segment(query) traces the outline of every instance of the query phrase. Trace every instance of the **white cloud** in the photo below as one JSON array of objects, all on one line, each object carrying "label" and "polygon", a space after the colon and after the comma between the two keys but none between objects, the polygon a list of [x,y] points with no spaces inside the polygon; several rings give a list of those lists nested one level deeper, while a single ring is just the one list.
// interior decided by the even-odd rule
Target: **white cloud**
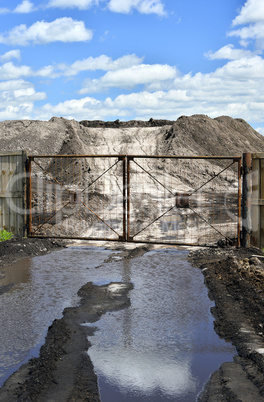
[{"label": "white cloud", "polygon": [[228,80],[232,80],[235,82],[250,82],[250,88],[256,81],[264,79],[264,59],[259,56],[255,56],[250,58],[242,58],[238,60],[231,61],[226,64],[222,67],[217,69],[213,75],[222,79],[224,83],[230,81]]},{"label": "white cloud", "polygon": [[0,61],[3,62],[8,61],[12,59],[16,59],[20,60],[21,55],[19,50],[11,50],[0,56]]},{"label": "white cloud", "polygon": [[176,68],[168,65],[158,65],[160,64],[152,65],[141,64],[126,68],[120,69],[113,71],[108,71],[104,76],[99,79],[89,80],[91,79],[85,80],[84,85],[80,93],[82,94],[90,92],[97,92],[106,90],[114,87],[130,89],[138,85],[150,86],[152,89],[163,84],[167,81],[174,79],[178,73]]},{"label": "white cloud", "polygon": [[162,0],[110,0],[108,4],[108,7],[112,12],[125,13],[125,14],[130,13],[134,9],[141,13],[145,14],[149,14],[153,13],[158,15],[163,16],[166,14],[164,6]]},{"label": "white cloud", "polygon": [[[160,16],[166,15],[166,13],[164,5],[163,0],[107,0],[107,6],[110,11],[118,13],[123,13],[127,14],[135,10],[143,14],[156,14]],[[90,8],[92,6],[98,6],[100,2],[105,4],[106,0],[50,0],[47,7],[55,7],[64,9],[67,8],[77,8],[83,10]]]},{"label": "white cloud", "polygon": [[16,80],[4,81],[0,82],[0,91],[9,91],[27,88],[32,87],[32,86],[33,85],[28,82],[23,80],[24,79],[18,79],[20,80]]},{"label": "white cloud", "polygon": [[[239,49],[228,47],[215,53],[217,57],[226,57],[228,61],[225,65],[208,74],[197,73],[181,75],[175,67],[164,65],[156,65],[140,64],[142,59],[134,55],[126,55],[115,60],[104,55],[77,61],[71,65],[49,65],[34,71],[28,66],[15,66],[11,61],[0,66],[0,79],[4,80],[0,86],[3,107],[15,105],[11,114],[15,117],[15,110],[19,111],[16,118],[22,118],[24,110],[31,111],[31,118],[48,119],[54,115],[62,116],[78,120],[87,119],[107,119],[120,118],[129,119],[133,118],[147,119],[151,117],[175,119],[183,114],[188,115],[200,113],[215,117],[221,115],[229,115],[233,117],[241,117],[248,121],[263,122],[264,96],[262,89],[264,85],[264,60],[261,56],[247,53],[247,57],[235,58],[240,54],[232,52]],[[120,91],[120,95],[103,99],[94,97],[84,97],[80,99],[70,99],[56,105],[50,103],[36,109],[34,105],[35,101],[44,99],[45,93],[33,92],[34,86],[26,84],[20,77],[34,77],[55,78],[63,75],[68,76],[77,74],[81,71],[92,71],[99,70],[108,71],[96,80],[86,80],[86,86],[79,93],[86,93],[92,90],[105,90],[115,87],[131,89],[139,85],[142,90],[125,94]],[[26,109],[20,108],[18,100],[24,105]],[[12,57],[7,52],[3,57]],[[12,54],[18,57],[19,53]],[[26,100],[31,99],[31,103]]]},{"label": "white cloud", "polygon": [[28,102],[30,99],[30,102],[33,102],[42,100],[46,99],[46,94],[43,92],[36,92],[34,88],[32,87],[27,87],[29,88],[17,89],[13,92],[15,100],[21,102]]},{"label": "white cloud", "polygon": [[114,60],[106,55],[102,55],[98,57],[90,57],[86,59],[76,61],[70,66],[64,65],[63,67],[65,75],[72,76],[77,74],[82,71],[89,71],[102,70],[106,71],[111,70],[116,70],[129,67],[140,64],[144,59],[139,57],[134,54],[130,55],[126,55]]},{"label": "white cloud", "polygon": [[242,49],[238,49],[234,48],[234,45],[230,44],[228,44],[220,49],[214,53],[210,51],[211,52],[206,53],[206,57],[211,60],[222,59],[234,60],[246,57],[253,57],[253,52]]},{"label": "white cloud", "polygon": [[[95,82],[91,80],[91,85],[95,83],[96,89],[104,89],[114,86],[129,87],[141,84],[145,86],[145,90],[126,94],[122,93],[114,98],[110,97],[100,100],[93,97],[85,97],[81,99],[73,99],[54,105],[48,104],[37,111],[39,118],[48,119],[54,114],[78,120],[87,119],[105,119],[122,118],[127,119],[136,118],[140,119],[159,118],[168,118],[174,120],[181,115],[204,114],[214,117],[221,115],[229,115],[233,117],[241,117],[248,121],[263,122],[264,96],[262,89],[264,85],[264,60],[259,56],[253,56],[230,60],[223,66],[208,74],[201,73],[180,75],[174,67],[155,65],[151,66],[142,64],[127,68],[109,71]],[[159,90],[152,89],[156,86],[161,86]],[[159,78],[164,78],[164,82]]]},{"label": "white cloud", "polygon": [[[11,118],[21,118],[28,113],[33,118],[48,119],[54,115],[80,120],[85,119],[110,119],[121,118],[128,119],[166,118],[174,120],[181,115],[204,114],[214,117],[221,115],[229,115],[233,117],[241,117],[260,126],[263,122],[264,96],[262,89],[264,85],[264,60],[259,53],[228,44],[215,52],[206,53],[208,59],[215,60],[222,59],[227,60],[223,66],[207,74],[202,73],[181,75],[175,66],[156,64],[143,64],[143,57],[131,54],[114,59],[103,54],[97,57],[88,57],[70,64],[65,63],[48,65],[34,71],[28,66],[15,66],[10,60],[20,58],[20,51],[14,50],[3,54],[0,59],[4,64],[0,68],[0,79],[7,80],[0,83],[0,119],[4,109]],[[45,99],[46,94],[42,92],[35,92],[35,87],[20,78],[25,77],[57,78],[62,76],[73,77],[86,71],[97,71],[95,79],[87,78],[75,99],[69,99],[56,104],[48,103],[36,109],[35,102]],[[80,23],[69,18],[56,19],[57,24],[40,22],[24,28],[17,35],[23,43],[48,43],[58,30],[58,38],[71,30],[73,23]],[[260,23],[244,13],[242,8],[240,14],[251,25],[230,31],[229,36],[238,36],[246,44],[248,40],[264,41],[264,30]],[[107,4],[115,4],[116,12],[129,12],[135,10],[142,12],[142,1],[137,0],[124,2],[107,0]],[[88,97],[83,94],[101,91],[106,91],[112,88],[126,89],[126,91],[119,90],[119,96],[104,97]],[[5,40],[14,39],[13,30],[5,34]],[[60,0],[64,6],[74,4],[69,0]],[[76,1],[75,5],[79,7],[88,3]],[[72,38],[77,35],[73,28]],[[248,0],[244,7],[252,3]],[[85,26],[81,27],[86,31]]]},{"label": "white cloud", "polygon": [[255,41],[255,45],[257,49],[262,50],[264,49],[263,41],[264,37],[264,4],[263,0],[247,0],[245,4],[240,11],[239,15],[233,20],[232,24],[234,27],[240,25],[245,25],[244,27],[237,29],[231,30],[228,34],[230,37],[235,36],[240,38],[242,40],[240,42],[241,46],[246,47],[253,40]]},{"label": "white cloud", "polygon": [[240,11],[239,15],[232,22],[234,26],[252,23],[262,22],[264,19],[264,4],[263,0],[247,0],[246,2]]},{"label": "white cloud", "polygon": [[48,4],[48,7],[55,7],[64,9],[65,8],[77,8],[83,10],[87,9],[92,6],[94,5],[98,5],[98,1],[100,0],[50,0]]},{"label": "white cloud", "polygon": [[[100,56],[95,58],[91,57],[82,60],[78,60],[71,65],[63,64],[55,64],[42,67],[39,69],[34,71],[31,67],[25,65],[21,66],[15,66],[11,61],[0,66],[0,79],[16,79],[23,76],[36,76],[53,79],[63,76],[69,77],[70,76],[74,76],[83,71],[96,71],[94,70],[112,71],[140,64],[143,59],[133,54],[123,56],[115,60],[105,55]],[[4,62],[12,59],[13,58],[20,59],[20,50],[12,50],[0,56],[0,61]]]},{"label": "white cloud", "polygon": [[[15,80],[21,77],[27,77],[31,76],[32,77],[36,76],[48,78],[55,78],[60,77],[61,73],[56,72],[54,66],[47,66],[43,67],[38,70],[34,71],[31,67],[26,65],[18,66],[14,65],[13,62],[6,62],[0,66],[0,80]],[[20,59],[20,50],[14,50],[6,53],[0,57],[0,61],[6,61],[15,58]]]},{"label": "white cloud", "polygon": [[36,92],[33,85],[30,83],[21,79],[19,80],[12,80],[8,81],[0,82],[0,120],[15,119],[24,119],[31,118],[34,108],[34,102],[39,101],[46,99],[46,94],[43,92]]},{"label": "white cloud", "polygon": [[33,103],[24,104],[20,104],[15,106],[9,105],[5,107],[2,107],[1,102],[1,98],[0,100],[0,120],[7,120],[26,119],[30,119],[32,115],[33,107]]},{"label": "white cloud", "polygon": [[62,17],[64,18],[59,18],[51,22],[39,21],[28,27],[24,24],[17,26],[8,32],[0,35],[0,43],[15,45],[27,46],[32,43],[35,44],[44,44],[58,41],[65,42],[75,42],[91,40],[93,35],[92,31],[86,28],[83,21],[78,21],[68,17]]},{"label": "white cloud", "polygon": [[56,78],[60,76],[55,70],[54,66],[50,65],[48,66],[43,67],[36,71],[34,73],[35,76],[39,76],[45,78]]},{"label": "white cloud", "polygon": [[54,115],[59,116],[67,116],[67,118],[78,118],[82,119],[85,114],[89,116],[98,114],[97,109],[100,109],[101,102],[93,98],[86,97],[79,100],[77,99],[73,99],[62,102],[56,105],[46,104],[41,108],[40,112],[40,116],[45,119],[48,119]]},{"label": "white cloud", "polygon": [[35,11],[35,9],[34,4],[29,1],[30,0],[23,0],[21,4],[20,4],[15,8],[13,12],[16,13],[29,13]]},{"label": "white cloud", "polygon": [[249,27],[244,27],[240,29],[231,31],[228,35],[231,37],[234,36],[240,37],[243,41],[250,39],[258,40],[259,39],[263,39],[264,37],[264,29],[263,22],[259,23],[257,23],[253,25],[247,26]]},{"label": "white cloud", "polygon": [[28,66],[18,66],[20,67],[15,66],[12,62],[8,62],[0,66],[0,79],[3,80],[8,80],[15,79],[19,78],[23,76],[32,76],[33,74],[33,70]]}]

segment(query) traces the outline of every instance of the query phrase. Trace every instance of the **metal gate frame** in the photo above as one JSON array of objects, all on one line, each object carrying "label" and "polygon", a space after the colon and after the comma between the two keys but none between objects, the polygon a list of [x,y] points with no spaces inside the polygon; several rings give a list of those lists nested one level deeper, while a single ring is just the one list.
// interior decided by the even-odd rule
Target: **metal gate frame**
[{"label": "metal gate frame", "polygon": [[[223,172],[229,168],[234,164],[237,163],[237,176],[238,182],[237,205],[237,211],[238,215],[237,220],[237,233],[236,246],[240,247],[241,239],[241,215],[242,185],[242,157],[236,156],[179,156],[157,155],[153,156],[149,155],[126,155],[127,163],[127,241],[132,242],[134,241],[140,243],[157,243],[155,242],[134,240],[133,238],[148,227],[153,223],[160,219],[164,214],[155,219],[152,223],[148,225],[142,230],[134,236],[131,236],[130,229],[131,218],[130,207],[130,203],[131,199],[130,194],[130,177],[131,175],[130,162],[135,160],[135,158],[140,159],[168,159],[177,160],[181,159],[190,160],[229,160],[231,161],[230,165],[220,171],[217,175],[213,177],[202,185],[199,189],[195,189],[192,194],[208,183],[213,180],[219,175]],[[162,244],[174,245],[199,246],[199,244],[187,243],[186,242],[182,243],[162,242]],[[203,220],[215,230],[218,231],[229,244],[232,244],[232,241],[207,222],[204,218],[200,216]],[[188,203],[188,198],[191,194],[183,194],[182,202]],[[153,175],[140,166],[150,176],[155,179]],[[186,208],[190,208],[190,206],[186,204]],[[157,183],[159,181],[156,179]]]},{"label": "metal gate frame", "polygon": [[[126,181],[126,155],[29,155],[27,161],[27,207],[28,211],[27,220],[27,229],[28,237],[55,238],[86,240],[123,241],[126,241],[126,187],[124,184]],[[35,232],[41,227],[54,217],[59,211],[57,211],[48,219],[43,223],[36,229],[32,231],[32,163],[34,162],[45,172],[50,175],[50,172],[45,171],[45,169],[37,163],[35,159],[39,159],[52,158],[99,158],[114,158],[118,161],[112,165],[105,171],[96,178],[89,186],[91,186],[119,162],[123,163],[122,164],[123,184],[123,221],[122,223],[123,233],[119,234],[99,216],[85,204],[83,204],[85,207],[109,228],[118,235],[117,239],[96,237],[90,238],[92,237],[76,236],[73,237],[69,236],[54,236],[36,235]],[[66,207],[70,202],[74,203],[75,201],[74,193],[71,201],[70,201],[61,208],[61,210]],[[53,178],[60,186],[64,187],[64,184]],[[81,191],[81,192],[88,188],[87,187]]]},{"label": "metal gate frame", "polygon": [[[159,159],[157,158],[177,160],[175,159],[206,160],[230,160],[230,165],[222,170],[217,174],[219,175],[224,171],[237,162],[237,171],[238,189],[237,198],[237,213],[238,217],[237,222],[237,234],[236,245],[240,246],[241,218],[241,177],[242,173],[241,162],[242,158],[238,156],[179,156],[157,155],[153,156],[147,155],[29,155],[27,162],[27,207],[29,212],[27,221],[28,237],[50,237],[74,239],[87,240],[119,241],[145,243],[159,243],[157,242],[134,240],[130,230],[131,220],[131,200],[130,187],[131,171],[130,164],[135,158],[144,159]],[[118,235],[118,239],[94,237],[86,237],[54,236],[36,235],[32,229],[32,185],[31,180],[32,164],[36,158],[57,158],[55,157],[66,158],[116,158],[122,163],[123,197],[123,219],[122,223],[123,233]],[[162,244],[179,245],[200,245],[196,243],[194,243],[161,242]],[[112,228],[98,216],[96,217],[108,226],[109,226],[111,230],[116,231]],[[202,187],[215,178],[217,176],[214,176],[200,187]],[[187,193],[185,202],[188,202],[188,195]],[[162,217],[160,216],[154,220],[156,221]],[[98,176],[98,178],[104,174],[107,172],[103,172],[103,174]],[[226,240],[230,240],[225,235]],[[57,184],[63,185],[61,182]],[[85,204],[85,208],[89,208]],[[197,191],[198,189],[193,190]]]}]

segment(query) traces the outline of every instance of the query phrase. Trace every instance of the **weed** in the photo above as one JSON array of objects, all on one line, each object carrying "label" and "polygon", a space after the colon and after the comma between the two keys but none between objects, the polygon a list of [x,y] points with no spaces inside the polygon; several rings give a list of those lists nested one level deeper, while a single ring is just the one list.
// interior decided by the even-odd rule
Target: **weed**
[{"label": "weed", "polygon": [[9,232],[5,230],[1,230],[0,233],[0,242],[12,239],[13,235],[12,232]]}]

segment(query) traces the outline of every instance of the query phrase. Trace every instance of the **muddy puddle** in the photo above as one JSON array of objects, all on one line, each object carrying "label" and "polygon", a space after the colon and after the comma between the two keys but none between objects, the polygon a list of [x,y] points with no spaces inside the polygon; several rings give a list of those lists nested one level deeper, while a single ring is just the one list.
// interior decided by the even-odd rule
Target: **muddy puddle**
[{"label": "muddy puddle", "polygon": [[73,247],[21,262],[3,272],[12,278],[13,286],[10,291],[0,296],[0,321],[1,335],[0,358],[0,386],[11,373],[30,357],[38,354],[39,349],[44,340],[48,327],[55,318],[60,318],[64,308],[78,304],[77,290],[85,283],[91,281],[99,285],[115,281],[132,281],[135,287],[130,293],[131,305],[125,310],[104,314],[96,324],[96,332],[89,339],[92,345],[88,352],[93,362],[98,378],[102,402],[120,401],[194,401],[212,372],[224,361],[232,361],[235,351],[233,347],[219,338],[213,330],[213,319],[210,313],[210,308],[213,304],[208,298],[201,271],[189,265],[187,260],[188,252],[171,248],[153,250],[139,257],[129,259],[123,258],[121,253],[98,247]]}]

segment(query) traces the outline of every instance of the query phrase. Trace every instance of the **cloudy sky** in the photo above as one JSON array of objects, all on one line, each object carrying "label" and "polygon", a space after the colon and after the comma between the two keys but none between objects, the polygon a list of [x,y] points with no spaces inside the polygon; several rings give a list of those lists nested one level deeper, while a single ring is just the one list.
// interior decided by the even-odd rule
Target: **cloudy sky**
[{"label": "cloudy sky", "polygon": [[19,119],[34,119],[47,120],[54,116],[61,116],[71,119],[81,120],[85,119],[120,120],[159,118],[175,120],[181,115],[206,114],[211,117],[226,115],[236,118],[243,118],[264,135],[264,0],[62,0],[0,0],[0,120]]}]

